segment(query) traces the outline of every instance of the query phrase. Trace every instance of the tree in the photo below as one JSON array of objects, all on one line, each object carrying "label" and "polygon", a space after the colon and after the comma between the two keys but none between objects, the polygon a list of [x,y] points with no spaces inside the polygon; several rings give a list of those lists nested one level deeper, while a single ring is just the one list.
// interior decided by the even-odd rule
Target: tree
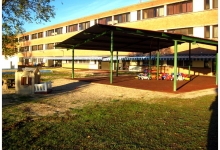
[{"label": "tree", "polygon": [[54,18],[55,15],[54,6],[51,5],[51,2],[55,0],[3,0],[2,3],[2,52],[5,56],[6,58],[13,55],[17,53],[15,49],[16,45],[17,42],[16,37],[18,34],[22,34],[26,31],[25,30],[22,26],[23,26],[25,22],[31,23],[35,22],[36,23],[48,22],[50,18]]}]

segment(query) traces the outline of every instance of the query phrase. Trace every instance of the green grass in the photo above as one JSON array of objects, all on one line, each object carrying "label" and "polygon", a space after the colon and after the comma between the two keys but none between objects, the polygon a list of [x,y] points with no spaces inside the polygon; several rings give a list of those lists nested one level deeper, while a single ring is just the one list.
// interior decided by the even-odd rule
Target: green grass
[{"label": "green grass", "polygon": [[[115,99],[107,103],[87,105],[81,109],[71,109],[63,115],[57,115],[41,117],[37,116],[31,116],[28,108],[21,109],[18,105],[4,107],[2,113],[2,133],[2,141],[3,149],[60,149],[133,149],[206,149],[208,131],[210,124],[210,118],[212,114],[210,107],[216,98],[215,95],[209,95],[198,98],[190,99],[155,99],[154,103],[150,104],[145,102],[141,102],[130,100],[123,101]],[[212,116],[216,122],[213,127],[217,127],[217,116]]]}]

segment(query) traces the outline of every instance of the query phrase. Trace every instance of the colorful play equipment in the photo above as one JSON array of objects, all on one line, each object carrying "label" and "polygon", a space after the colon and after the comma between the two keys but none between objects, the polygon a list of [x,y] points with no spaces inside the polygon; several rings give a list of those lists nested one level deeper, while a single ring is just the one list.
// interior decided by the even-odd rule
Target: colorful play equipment
[{"label": "colorful play equipment", "polygon": [[146,74],[141,73],[139,74],[138,75],[138,79],[145,80],[143,79],[151,80],[151,77],[149,73],[144,73]]},{"label": "colorful play equipment", "polygon": [[[137,79],[141,79],[142,80],[146,79],[149,80],[153,79],[157,79],[157,74],[148,72],[147,68],[146,70],[145,68],[144,73],[140,73],[137,75]],[[167,73],[159,73],[158,78],[158,80],[162,80],[173,81],[174,79],[174,73],[169,74]],[[178,73],[177,76],[177,81],[190,80],[190,76],[189,78],[186,74],[182,73]]]}]

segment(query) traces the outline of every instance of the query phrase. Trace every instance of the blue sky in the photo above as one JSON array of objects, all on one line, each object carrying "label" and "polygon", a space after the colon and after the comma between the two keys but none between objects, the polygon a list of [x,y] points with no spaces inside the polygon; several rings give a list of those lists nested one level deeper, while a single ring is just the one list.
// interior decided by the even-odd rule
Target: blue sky
[{"label": "blue sky", "polygon": [[51,4],[55,6],[55,10],[56,14],[55,18],[51,18],[50,21],[51,22],[47,22],[40,24],[33,23],[31,24],[26,23],[24,26],[24,27],[27,32],[30,31],[49,26],[55,24],[64,22],[69,20],[73,20],[79,18],[106,11],[122,7],[128,6],[134,4],[140,3],[140,1],[143,2],[150,1],[148,0],[74,0],[56,0]]}]

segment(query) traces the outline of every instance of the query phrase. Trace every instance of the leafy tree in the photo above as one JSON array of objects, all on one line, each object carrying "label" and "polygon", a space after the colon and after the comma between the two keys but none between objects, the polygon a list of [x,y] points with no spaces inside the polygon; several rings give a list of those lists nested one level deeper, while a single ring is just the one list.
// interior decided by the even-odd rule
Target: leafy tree
[{"label": "leafy tree", "polygon": [[17,51],[15,49],[17,41],[15,39],[18,34],[22,34],[26,31],[25,30],[22,26],[23,26],[25,22],[32,23],[37,23],[48,22],[51,17],[54,18],[55,14],[54,9],[55,11],[54,6],[51,5],[51,2],[55,0],[3,0],[2,3],[2,52],[6,57],[14,55]]}]

